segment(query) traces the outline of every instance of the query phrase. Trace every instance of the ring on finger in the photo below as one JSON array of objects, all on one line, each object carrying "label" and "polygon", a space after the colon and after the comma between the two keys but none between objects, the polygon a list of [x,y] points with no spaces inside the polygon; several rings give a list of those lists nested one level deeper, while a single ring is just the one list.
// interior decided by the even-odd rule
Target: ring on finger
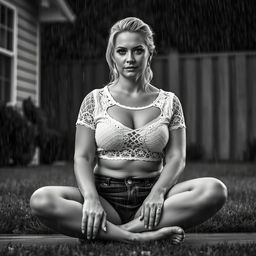
[{"label": "ring on finger", "polygon": [[161,212],[161,207],[157,207],[156,212],[159,213]]}]

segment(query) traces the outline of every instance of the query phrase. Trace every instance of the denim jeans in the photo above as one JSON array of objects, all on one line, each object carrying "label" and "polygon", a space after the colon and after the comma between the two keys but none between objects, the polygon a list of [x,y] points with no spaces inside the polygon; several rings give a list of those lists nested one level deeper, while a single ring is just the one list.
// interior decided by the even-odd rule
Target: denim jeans
[{"label": "denim jeans", "polygon": [[153,186],[159,177],[159,175],[155,177],[145,178],[137,178],[131,177],[119,179],[95,174],[95,182],[96,188],[100,196],[107,200],[114,208],[120,216],[122,223],[126,223],[133,219],[137,211],[143,202],[150,192]]}]

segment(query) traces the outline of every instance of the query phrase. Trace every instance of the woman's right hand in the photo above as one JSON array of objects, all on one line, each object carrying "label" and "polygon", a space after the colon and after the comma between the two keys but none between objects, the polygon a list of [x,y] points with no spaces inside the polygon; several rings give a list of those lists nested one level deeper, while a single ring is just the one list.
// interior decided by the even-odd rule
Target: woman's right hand
[{"label": "woman's right hand", "polygon": [[84,199],[82,214],[82,220],[81,227],[82,233],[86,235],[87,239],[95,239],[100,227],[106,232],[106,226],[107,222],[106,217],[106,213],[103,208],[99,200],[100,199]]}]

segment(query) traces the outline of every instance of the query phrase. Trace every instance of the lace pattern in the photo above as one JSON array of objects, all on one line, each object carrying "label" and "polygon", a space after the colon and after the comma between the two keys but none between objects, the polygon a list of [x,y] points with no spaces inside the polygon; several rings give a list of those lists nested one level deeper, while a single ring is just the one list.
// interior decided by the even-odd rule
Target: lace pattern
[{"label": "lace pattern", "polygon": [[[161,114],[160,118],[151,124],[143,126],[139,129],[131,129],[123,125],[114,119],[113,120],[108,116],[107,111],[108,108],[117,104],[108,92],[106,87],[101,89],[95,89],[85,96],[80,108],[76,124],[84,125],[94,130],[96,129],[96,123],[98,124],[95,136],[97,144],[97,155],[99,158],[115,160],[121,159],[128,160],[157,161],[161,161],[164,157],[164,148],[168,139],[168,131],[162,128],[158,130],[163,124],[168,126],[169,131],[182,127],[186,128],[181,104],[177,96],[172,93],[161,90],[156,100],[148,106],[154,106],[161,109]],[[156,135],[151,135],[156,131]]]},{"label": "lace pattern", "polygon": [[96,125],[94,120],[95,102],[93,94],[93,91],[92,91],[85,97],[82,103],[79,111],[78,118],[76,124],[84,125],[94,130],[96,129]]},{"label": "lace pattern", "polygon": [[163,157],[163,153],[155,152],[151,152],[147,150],[144,150],[140,148],[132,149],[133,148],[128,148],[120,151],[112,150],[107,150],[99,149],[97,150],[97,154],[99,158],[108,159],[121,160],[119,159],[128,160],[134,160],[153,161],[161,161]]},{"label": "lace pattern", "polygon": [[124,142],[124,146],[127,148],[135,149],[136,148],[141,147],[143,146],[143,142],[144,140],[142,135],[139,135],[141,134],[135,131],[131,131],[133,132],[129,132],[125,134],[123,138]]},{"label": "lace pattern", "polygon": [[171,118],[169,126],[169,130],[173,130],[179,128],[186,128],[184,117],[184,116],[181,104],[177,96],[175,95],[174,94],[173,101],[173,106],[172,113],[173,113]]}]

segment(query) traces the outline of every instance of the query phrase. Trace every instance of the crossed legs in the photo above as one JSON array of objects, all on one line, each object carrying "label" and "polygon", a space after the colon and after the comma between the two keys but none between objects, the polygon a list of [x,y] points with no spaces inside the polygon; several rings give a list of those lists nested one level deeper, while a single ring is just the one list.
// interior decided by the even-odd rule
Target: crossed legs
[{"label": "crossed legs", "polygon": [[[139,220],[140,209],[136,214],[134,220],[122,225],[119,215],[115,210],[104,198],[100,197],[101,203],[107,214],[107,232],[100,230],[97,237],[98,239],[124,241],[125,242],[154,240],[159,239],[167,235],[172,236],[174,241],[179,242],[183,236],[183,231],[176,226],[178,226],[184,229],[201,223],[216,213],[222,207],[226,200],[227,196],[227,191],[225,185],[217,179],[211,178],[200,178],[183,182],[175,185],[169,192],[165,201],[162,215],[160,223],[153,231],[145,230],[143,221]],[[81,193],[77,188],[71,187],[64,187],[60,186],[56,187],[51,186],[41,188],[35,191],[30,200],[31,209],[33,214],[37,215],[41,221],[49,227],[56,230],[61,233],[74,237],[85,238],[81,231],[82,207],[83,199]]]},{"label": "crossed legs", "polygon": [[[168,193],[164,203],[164,207],[160,222],[156,229],[168,226],[179,226],[185,229],[195,226],[203,222],[215,214],[224,204],[227,198],[227,190],[225,185],[217,179],[213,178],[197,178],[176,184]],[[132,232],[141,232],[146,231],[143,222],[139,220],[140,208],[135,216],[134,220],[120,226],[123,228]]]}]

